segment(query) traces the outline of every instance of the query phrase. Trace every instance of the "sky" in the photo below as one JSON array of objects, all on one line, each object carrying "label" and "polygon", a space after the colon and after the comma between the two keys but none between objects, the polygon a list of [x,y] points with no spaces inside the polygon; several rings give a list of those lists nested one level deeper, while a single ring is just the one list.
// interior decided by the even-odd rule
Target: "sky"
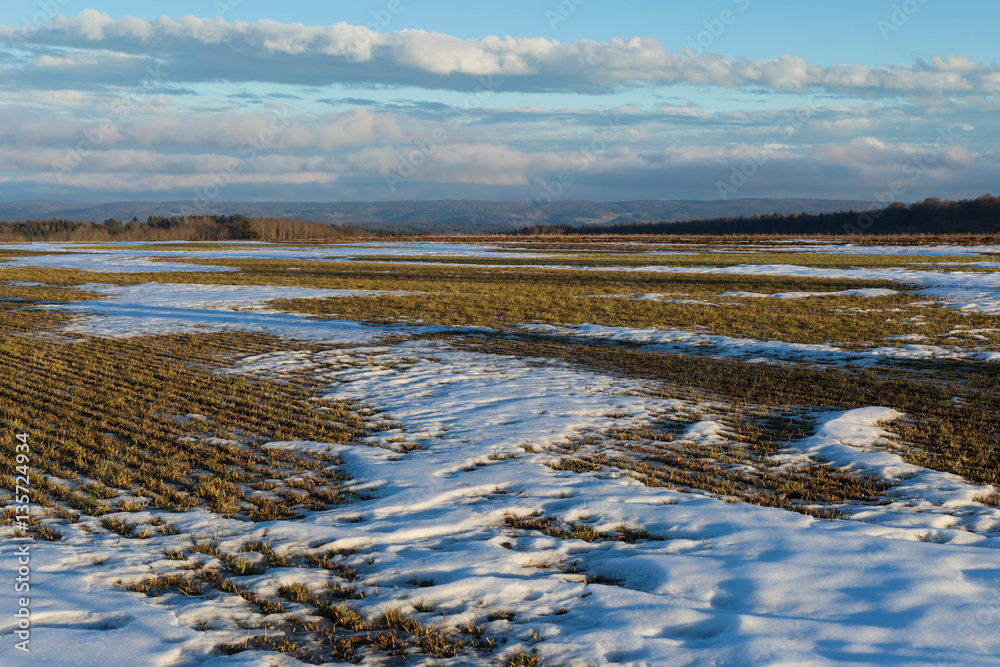
[{"label": "sky", "polygon": [[329,0],[325,2],[242,0],[5,0],[0,7],[0,200],[366,201],[415,199],[586,200],[682,199],[711,200],[750,197],[795,197],[897,201],[973,197],[1000,190],[1000,66],[993,32],[1000,23],[1000,4],[966,0],[845,0],[837,3],[766,0],[689,1],[525,0],[478,4],[427,0]]}]

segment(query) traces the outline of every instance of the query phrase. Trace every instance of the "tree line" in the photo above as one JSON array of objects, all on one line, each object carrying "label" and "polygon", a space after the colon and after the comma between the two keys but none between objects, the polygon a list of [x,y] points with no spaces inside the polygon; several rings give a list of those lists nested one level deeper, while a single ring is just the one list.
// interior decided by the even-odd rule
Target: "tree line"
[{"label": "tree line", "polygon": [[[976,199],[955,201],[932,198],[909,205],[895,203],[883,208],[865,211],[850,210],[833,213],[757,215],[674,222],[631,223],[607,225],[534,225],[501,234],[519,236],[558,235],[604,235],[627,236],[638,235],[798,235],[809,236],[832,235],[917,235],[1000,234],[1000,198],[988,194]],[[328,224],[281,218],[254,218],[237,215],[151,216],[144,223],[136,218],[127,222],[111,218],[98,223],[51,219],[14,222],[0,221],[0,243],[39,241],[62,242],[161,241],[175,240],[198,241],[320,241],[423,236],[433,233],[385,229],[372,230],[346,225]]]},{"label": "tree line", "polygon": [[987,194],[976,199],[956,201],[931,198],[909,205],[894,203],[887,207],[864,211],[843,211],[835,213],[743,216],[681,222],[634,223],[610,225],[557,226],[537,225],[522,228],[512,233],[520,236],[543,235],[751,235],[923,235],[958,234],[1000,234],[1000,198]]},{"label": "tree line", "polygon": [[172,217],[152,216],[143,222],[135,218],[127,222],[111,218],[99,223],[83,222],[60,219],[32,220],[16,222],[0,221],[0,242],[30,242],[37,241],[60,242],[160,241],[176,240],[195,241],[223,241],[246,240],[277,241],[314,241],[409,236],[413,233],[385,230],[368,230],[351,226],[317,223],[294,219],[270,218],[252,218],[241,215],[205,215]]}]

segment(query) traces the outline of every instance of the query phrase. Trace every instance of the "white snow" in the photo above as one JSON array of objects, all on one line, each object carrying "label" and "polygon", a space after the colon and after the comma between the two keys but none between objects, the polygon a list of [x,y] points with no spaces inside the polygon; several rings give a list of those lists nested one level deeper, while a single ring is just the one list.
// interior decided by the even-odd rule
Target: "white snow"
[{"label": "white snow", "polygon": [[[117,273],[174,272],[194,272],[203,271],[216,272],[235,271],[231,268],[207,265],[198,265],[174,262],[153,261],[149,258],[157,255],[151,253],[134,255],[121,252],[95,252],[79,251],[47,255],[18,257],[8,262],[0,263],[0,271],[5,268],[22,268],[29,267],[71,269],[84,271]],[[28,247],[32,250],[51,250],[47,248]]]},{"label": "white snow", "polygon": [[319,319],[277,311],[265,307],[266,302],[277,299],[310,298],[326,298],[386,294],[405,296],[407,292],[382,292],[367,290],[326,290],[290,287],[147,283],[129,286],[90,284],[80,286],[81,290],[91,291],[109,297],[101,300],[53,305],[53,309],[84,316],[64,329],[68,332],[110,337],[122,337],[229,329],[285,336],[304,340],[365,344],[390,333],[391,328],[372,326],[350,321]]},{"label": "white snow", "polygon": [[766,298],[787,299],[798,299],[814,297],[839,296],[855,296],[871,298],[891,296],[900,293],[896,290],[872,288],[856,289],[828,292],[792,292],[768,294],[753,292],[729,292],[721,294],[722,297]]},{"label": "white snow", "polygon": [[[343,320],[319,318],[267,309],[267,302],[278,299],[389,295],[406,296],[411,293],[395,291],[309,289],[293,287],[147,283],[129,286],[86,284],[79,288],[107,296],[103,300],[51,305],[55,309],[82,316],[64,329],[68,333],[117,337],[230,329],[271,334],[313,341],[366,344],[385,336],[447,330],[443,327],[378,326]],[[525,330],[541,333],[655,345],[664,350],[709,353],[718,356],[836,362],[863,364],[888,359],[959,359],[991,362],[1000,360],[1000,351],[943,347],[927,344],[913,343],[856,350],[843,348],[830,344],[807,344],[757,340],[705,334],[698,331],[580,325],[523,325]],[[973,294],[980,303],[994,297],[1000,305],[1000,294],[981,290]],[[864,296],[880,296],[880,290],[854,290]],[[647,300],[661,300],[670,295],[648,294],[640,297]],[[686,303],[702,303],[697,301],[681,300]]]},{"label": "white snow", "polygon": [[[438,584],[424,595],[444,604],[480,599],[488,606],[513,607],[546,635],[538,650],[558,664],[825,664],[844,660],[856,664],[914,663],[947,654],[960,663],[998,664],[997,639],[988,633],[958,635],[955,627],[984,629],[1000,615],[1000,585],[991,549],[973,548],[1000,545],[998,511],[983,507],[978,523],[948,532],[949,545],[924,540],[931,528],[972,504],[967,497],[961,506],[864,508],[857,522],[819,521],[784,512],[644,487],[630,480],[552,471],[543,465],[552,455],[519,451],[518,444],[556,442],[582,430],[646,423],[655,412],[700,411],[703,407],[642,397],[642,384],[571,370],[549,362],[538,369],[515,359],[448,351],[428,343],[408,343],[397,347],[297,357],[315,373],[330,365],[331,397],[360,399],[383,410],[428,449],[400,460],[341,450],[356,477],[372,480],[381,495],[371,508],[353,507],[366,521],[341,528],[345,539],[364,542],[377,552],[399,550],[387,564],[397,572],[388,583],[429,576]],[[602,531],[627,521],[670,539],[633,545],[593,544],[492,532],[508,511],[586,520]],[[815,436],[801,443],[801,455],[831,455],[830,447],[843,439],[854,453],[867,449],[885,433],[876,424],[899,416],[883,408],[834,414],[821,421]],[[581,579],[523,566],[529,562],[578,563],[581,569],[619,581],[621,586],[582,585]],[[868,474],[919,474],[889,453],[885,462],[863,461]],[[703,419],[683,437],[704,441],[720,437],[718,425]],[[498,452],[516,452],[518,457],[465,471],[470,463]],[[955,480],[951,502],[960,503],[959,495],[990,491]],[[273,368],[288,370],[289,355],[273,355]],[[421,360],[406,368],[386,364],[402,357]],[[250,360],[255,373],[268,367],[267,359]],[[918,494],[916,481],[899,493]],[[481,497],[500,488],[508,495]],[[837,463],[855,464],[860,454]],[[562,607],[567,615],[546,617]],[[368,364],[354,366],[360,353]],[[514,549],[496,548],[507,540]],[[330,523],[316,515],[314,524]]]},{"label": "white snow", "polygon": [[787,265],[739,265],[730,267],[658,267],[620,268],[601,267],[597,268],[573,267],[580,270],[643,272],[745,275],[780,276],[839,279],[884,280],[912,285],[918,288],[917,293],[949,301],[955,307],[975,312],[1000,313],[1000,272],[987,273],[955,271],[925,271],[897,268],[861,269],[828,269]]},{"label": "white snow", "polygon": [[[708,250],[724,254],[733,253],[781,252],[786,253],[847,255],[930,256],[968,256],[1000,254],[1000,246],[992,245],[949,245],[945,244],[931,245],[864,245],[845,243],[818,243],[814,240],[807,241],[772,241],[769,245],[761,244],[754,244],[720,250]],[[648,251],[652,255],[667,255],[688,254],[680,250],[669,251]]]},{"label": "white snow", "polygon": [[1000,511],[974,502],[974,498],[984,495],[984,488],[968,483],[957,475],[930,470],[908,463],[900,456],[892,452],[891,435],[879,424],[889,424],[906,416],[894,410],[885,408],[866,408],[846,412],[823,415],[815,435],[794,444],[789,452],[776,456],[776,460],[792,467],[807,461],[827,461],[835,466],[858,474],[898,482],[889,494],[891,504],[870,507],[854,506],[848,509],[853,519],[884,526],[924,527],[935,530],[915,536],[918,540],[931,536],[938,542],[981,543],[981,534],[1000,533]]},{"label": "white snow", "polygon": [[[377,255],[400,256],[416,255],[434,257],[472,257],[496,259],[513,259],[529,257],[550,257],[568,254],[561,251],[557,253],[524,251],[512,252],[493,245],[422,242],[402,243],[357,243],[291,247],[264,243],[222,242],[230,248],[201,250],[193,249],[172,250],[169,243],[124,243],[102,244],[97,248],[87,244],[50,243],[0,244],[0,250],[29,250],[54,253],[50,256],[33,256],[17,258],[16,263],[23,266],[30,265],[98,270],[126,270],[135,265],[158,265],[147,260],[152,257],[182,257],[186,259],[273,259],[310,261],[360,259]],[[207,270],[185,264],[177,264],[188,268],[158,270]],[[157,270],[144,268],[131,270]]]},{"label": "white snow", "polygon": [[[371,292],[153,283],[127,287],[86,285],[108,299],[58,307],[81,316],[71,331],[110,336],[233,328],[354,346],[344,349],[275,353],[246,358],[230,372],[275,377],[305,370],[322,381],[324,399],[357,400],[400,426],[368,436],[365,443],[273,442],[269,448],[336,452],[356,489],[373,498],[299,519],[259,523],[228,519],[200,510],[179,514],[149,510],[129,518],[145,521],[155,515],[176,526],[181,533],[131,541],[101,530],[97,518],[59,526],[63,541],[32,544],[32,654],[19,661],[10,613],[0,620],[0,663],[105,666],[298,665],[284,655],[255,652],[219,657],[214,647],[249,636],[250,609],[238,596],[149,598],[115,589],[114,582],[176,571],[162,552],[184,546],[194,535],[215,537],[232,548],[265,532],[278,552],[336,546],[359,548],[356,562],[370,596],[358,604],[369,614],[418,598],[434,601],[440,611],[423,617],[425,624],[470,622],[500,608],[516,611],[516,619],[489,623],[489,633],[507,639],[497,656],[464,655],[450,662],[409,657],[407,664],[493,665],[516,647],[536,648],[549,665],[1000,665],[1000,570],[994,549],[1000,546],[1000,510],[973,501],[996,490],[908,463],[894,451],[893,424],[907,417],[885,407],[817,413],[812,435],[787,444],[774,461],[784,467],[821,462],[896,483],[880,504],[845,506],[849,521],[820,520],[782,510],[726,502],[703,494],[648,487],[612,470],[582,474],[550,468],[558,455],[546,448],[618,427],[643,427],[667,415],[690,415],[693,422],[677,440],[707,450],[728,438],[714,404],[657,398],[644,382],[570,368],[560,363],[458,351],[437,340],[379,344],[386,336],[435,328],[378,327],[269,311],[265,303],[277,298],[336,297]],[[525,328],[543,333],[649,344],[665,350],[731,355],[749,359],[868,363],[877,359],[999,357],[914,343],[870,350],[747,340],[690,332],[587,325]],[[886,269],[837,271],[773,266],[675,270],[897,279],[968,310],[1000,312],[1000,275]],[[505,527],[504,515],[534,512],[608,531],[626,522],[664,539],[632,543],[559,539]],[[279,581],[320,582],[324,575],[305,568],[271,569],[253,582],[261,594],[271,594]],[[0,574],[11,583],[16,565],[12,542],[0,540]],[[424,448],[403,454],[397,444],[400,438]],[[109,254],[123,266],[145,260]],[[408,583],[415,578],[434,582],[418,590]]]},{"label": "white snow", "polygon": [[[575,251],[542,252],[529,250],[514,252],[492,245],[421,242],[417,243],[364,243],[292,248],[259,243],[232,243],[232,248],[223,250],[166,250],[160,247],[147,249],[148,243],[116,244],[115,250],[93,249],[85,244],[32,243],[0,245],[0,249],[24,249],[54,253],[50,255],[18,257],[9,262],[0,263],[0,277],[4,267],[23,267],[32,266],[113,272],[230,271],[229,267],[205,266],[150,260],[156,258],[184,257],[190,259],[286,259],[344,261],[376,255],[483,258],[499,259],[536,258],[571,259]],[[743,265],[728,267],[582,267],[567,263],[535,267],[573,270],[679,273],[715,273],[745,275],[793,276],[845,279],[887,280],[922,287],[929,296],[953,301],[953,306],[977,312],[1000,313],[1000,272],[986,273],[942,270],[944,266],[932,265],[925,271],[913,267],[868,269],[864,268],[828,269],[775,264]],[[805,252],[904,255],[920,254],[963,256],[1000,252],[1000,248],[993,246],[861,246],[823,244],[799,249]],[[761,246],[759,251],[788,250],[787,246]],[[517,269],[517,265],[499,265],[495,269]],[[869,290],[850,290],[861,296]],[[431,260],[417,264],[434,264]]]},{"label": "white snow", "polygon": [[[333,450],[346,460],[347,469],[375,499],[294,520],[261,524],[221,519],[200,511],[166,517],[185,533],[216,536],[230,546],[266,530],[276,549],[329,544],[359,548],[376,563],[361,574],[381,591],[361,605],[372,615],[405,595],[431,600],[456,624],[501,608],[517,612],[515,622],[496,621],[490,629],[508,636],[503,652],[534,645],[549,664],[934,664],[1000,665],[1000,641],[993,630],[1000,617],[1000,580],[992,547],[999,546],[997,512],[984,507],[977,521],[941,529],[968,505],[946,488],[946,505],[930,503],[932,489],[916,487],[921,472],[871,448],[886,432],[875,423],[899,417],[889,410],[871,409],[828,415],[790,457],[822,456],[875,473],[910,477],[899,493],[927,499],[909,507],[903,498],[886,507],[859,508],[851,521],[823,521],[779,510],[723,502],[706,496],[641,486],[629,478],[556,471],[545,465],[554,455],[539,448],[532,454],[519,446],[559,442],[585,430],[647,423],[656,412],[698,412],[711,407],[646,397],[643,384],[575,370],[548,361],[537,367],[519,359],[451,351],[436,343],[414,342],[392,347],[274,354],[249,359],[235,372],[276,373],[307,369],[329,381],[329,397],[363,400],[403,427],[371,436],[370,443],[384,445],[400,434],[427,448],[402,456],[384,449],[304,443],[273,443],[273,447]],[[187,539],[182,535],[120,545],[117,536],[91,536],[70,525],[62,542],[38,544],[34,564],[43,573],[33,590],[36,618],[33,659],[69,665],[279,664],[270,655],[246,654],[209,663],[213,643],[243,639],[245,631],[231,628],[247,612],[236,598],[144,598],[111,589],[113,581],[167,568],[160,552]],[[668,539],[631,544],[557,539],[503,528],[506,514],[538,512],[608,530],[623,522]],[[259,577],[257,588],[264,595],[281,581],[308,581],[313,572],[275,569]],[[721,437],[708,419],[685,434],[692,439]],[[415,591],[406,583],[417,577],[435,585]],[[455,664],[492,664],[472,653]],[[11,655],[13,637],[2,637],[4,655]],[[597,575],[617,585],[584,583]],[[191,629],[198,620],[207,624],[204,633]],[[497,454],[514,453],[515,458],[489,460]],[[965,484],[965,492],[989,491]],[[575,564],[578,575],[561,572]],[[532,632],[546,639],[535,646]]]},{"label": "white snow", "polygon": [[913,360],[936,359],[969,360],[992,362],[1000,361],[1000,351],[954,349],[931,345],[911,344],[860,349],[849,349],[830,344],[791,343],[782,341],[764,341],[701,333],[696,331],[673,329],[617,327],[597,325],[568,325],[560,326],[533,324],[520,326],[526,331],[553,335],[604,340],[632,344],[637,343],[648,344],[659,350],[677,353],[696,353],[714,356],[747,359],[808,361],[834,363],[870,364],[882,360]]}]

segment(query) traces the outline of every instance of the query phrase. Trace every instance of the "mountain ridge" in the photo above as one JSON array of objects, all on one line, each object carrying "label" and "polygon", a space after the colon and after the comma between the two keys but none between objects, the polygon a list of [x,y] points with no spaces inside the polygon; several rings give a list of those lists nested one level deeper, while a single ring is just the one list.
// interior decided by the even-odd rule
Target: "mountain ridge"
[{"label": "mountain ridge", "polygon": [[853,200],[790,199],[735,199],[726,201],[674,200],[640,200],[617,202],[596,202],[581,200],[556,201],[540,208],[523,201],[453,200],[429,200],[370,202],[210,202],[197,205],[182,201],[130,201],[99,203],[63,201],[0,202],[0,220],[17,221],[46,218],[99,222],[109,218],[124,220],[191,215],[240,215],[263,218],[293,218],[329,224],[351,225],[371,229],[393,229],[447,233],[507,231],[536,224],[545,225],[627,224],[647,222],[679,222],[689,220],[761,215],[802,213],[813,214],[852,210],[867,210],[878,205],[873,202]]}]

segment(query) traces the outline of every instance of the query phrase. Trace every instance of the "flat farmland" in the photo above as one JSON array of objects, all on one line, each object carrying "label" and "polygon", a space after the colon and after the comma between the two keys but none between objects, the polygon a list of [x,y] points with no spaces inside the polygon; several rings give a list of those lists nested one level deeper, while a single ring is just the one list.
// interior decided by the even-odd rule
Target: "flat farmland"
[{"label": "flat farmland", "polygon": [[[201,243],[25,244],[0,246],[0,446],[8,466],[0,474],[0,556],[14,578],[17,549],[31,544],[33,658],[66,665],[98,652],[112,662],[166,665],[283,665],[345,663],[382,665],[824,664],[998,664],[1000,493],[1000,246],[976,242],[851,243],[827,239],[570,243],[551,239],[336,244]],[[17,620],[0,619],[3,651],[13,650]]]}]

